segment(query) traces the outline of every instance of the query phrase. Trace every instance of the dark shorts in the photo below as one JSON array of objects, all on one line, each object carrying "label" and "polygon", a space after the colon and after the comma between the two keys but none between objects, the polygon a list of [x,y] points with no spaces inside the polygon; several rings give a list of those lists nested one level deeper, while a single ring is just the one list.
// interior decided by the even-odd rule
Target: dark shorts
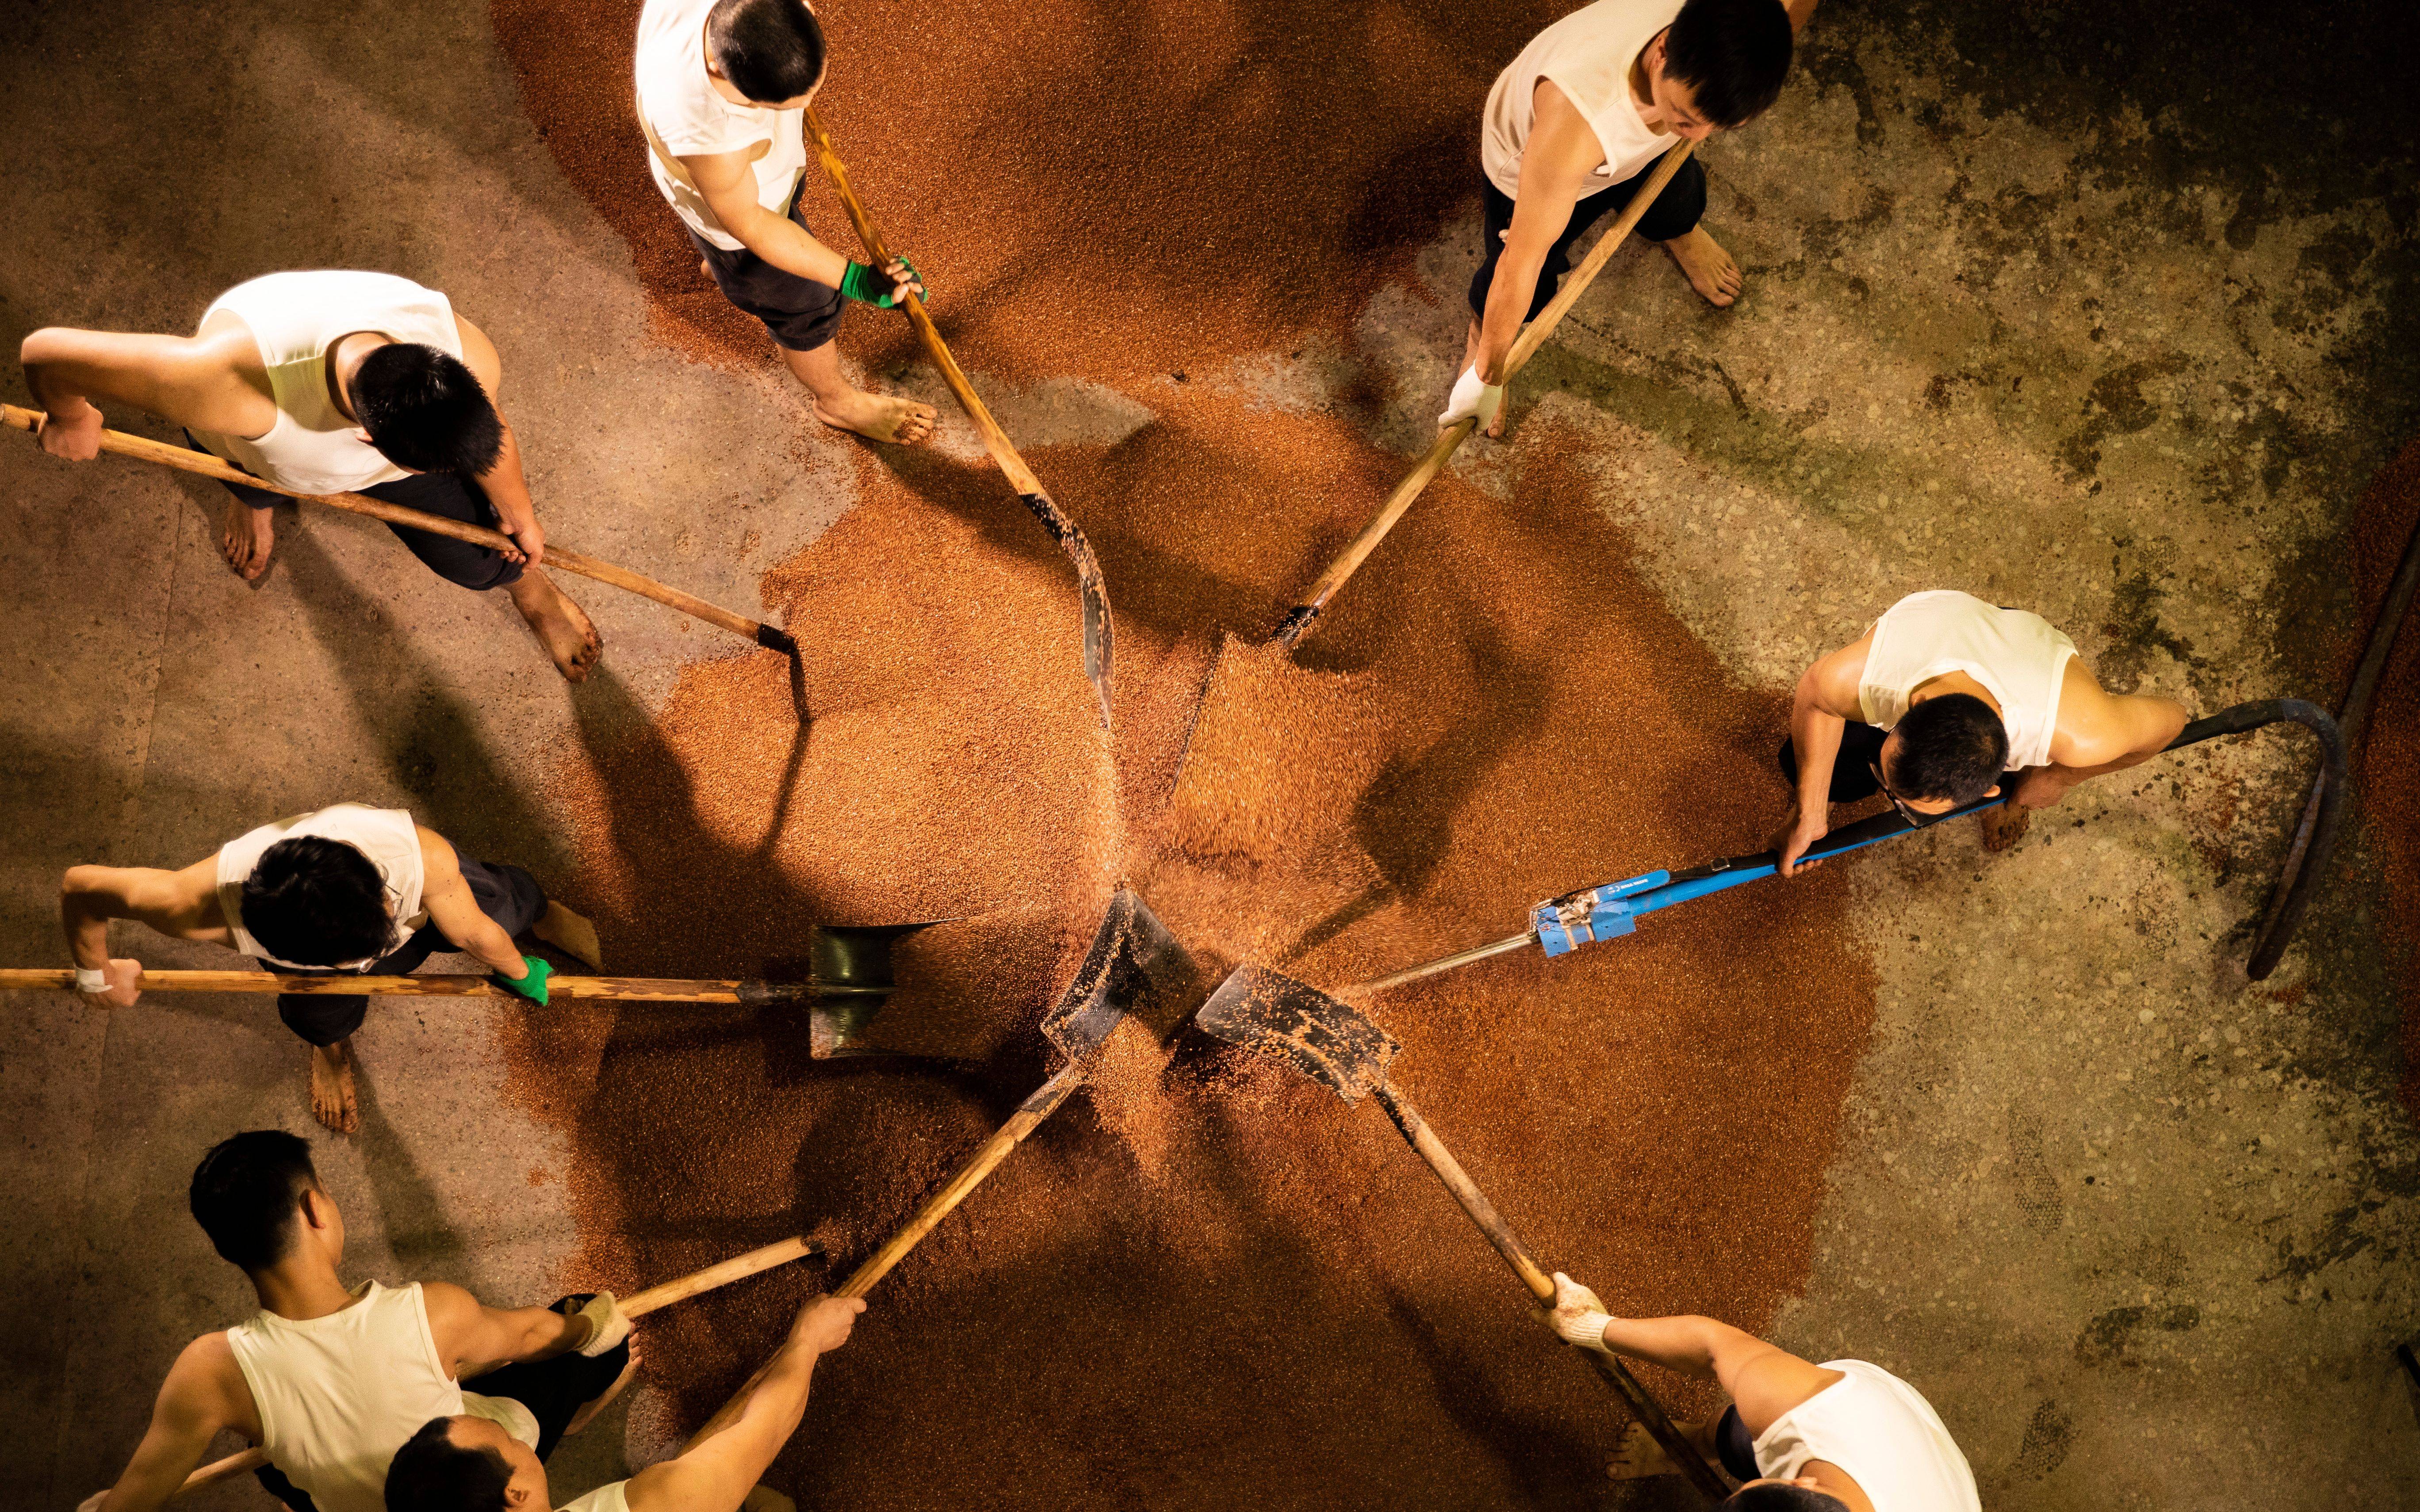
[{"label": "dark shorts", "polygon": [[[762,321],[777,345],[790,350],[809,351],[829,344],[835,336],[842,318],[844,300],[839,290],[774,266],[749,250],[727,251],[714,246],[683,223],[721,292],[734,306]],[[794,195],[788,219],[805,230]]]},{"label": "dark shorts", "polygon": [[1747,1431],[1736,1407],[1728,1407],[1717,1425],[1715,1435],[1717,1457],[1724,1470],[1735,1479],[1744,1483],[1761,1478],[1761,1473],[1754,1459],[1753,1438]]},{"label": "dark shorts", "polygon": [[[485,1396],[511,1398],[527,1408],[537,1420],[540,1437],[535,1451],[541,1460],[549,1458],[578,1412],[610,1389],[628,1364],[630,1352],[628,1340],[594,1358],[569,1351],[542,1361],[511,1365],[461,1382],[464,1389]],[[555,1312],[569,1313],[585,1304],[595,1294],[574,1294],[550,1304]]]},{"label": "dark shorts", "polygon": [[[1829,799],[1835,803],[1848,803],[1869,797],[1882,791],[1872,773],[1888,733],[1877,726],[1848,720],[1832,771]],[[1792,739],[1785,736],[1776,760],[1794,791],[1798,776],[1798,764]]]},{"label": "dark shorts", "polygon": [[[1526,318],[1535,319],[1556,294],[1560,278],[1570,270],[1569,253],[1573,243],[1605,216],[1627,205],[1655,169],[1652,163],[1633,177],[1577,201],[1564,230],[1551,245],[1542,269]],[[1694,155],[1684,162],[1637,223],[1637,235],[1651,241],[1668,240],[1686,234],[1700,222],[1706,203],[1706,178],[1702,165]],[[1514,212],[1514,202],[1488,181],[1483,181],[1483,260],[1470,285],[1469,303],[1474,315],[1483,315],[1485,302]]]},{"label": "dark shorts", "polygon": [[[485,1396],[511,1398],[528,1409],[538,1423],[540,1438],[535,1451],[541,1461],[550,1458],[577,1412],[610,1389],[628,1364],[630,1347],[628,1340],[594,1359],[571,1351],[538,1362],[513,1365],[461,1381],[462,1388]],[[254,1473],[261,1487],[295,1512],[318,1512],[313,1500],[273,1466],[264,1466]],[[584,1304],[595,1294],[575,1294],[552,1303],[552,1310],[568,1313]]]},{"label": "dark shorts", "polygon": [[[489,865],[461,856],[458,863],[482,911],[513,937],[522,934],[543,916],[548,902],[536,880],[523,869],[509,865]],[[332,1045],[356,1031],[365,1018],[368,997],[361,995],[280,994],[277,1001],[280,1020],[307,1042],[317,1046]],[[403,976],[418,968],[431,953],[455,949],[432,922],[417,930],[404,945],[360,974]],[[263,961],[263,968],[289,975],[341,976],[352,973],[299,969]]]},{"label": "dark shorts", "polygon": [[[388,528],[426,567],[450,582],[477,592],[503,587],[520,579],[524,568],[492,548],[391,523]],[[419,473],[357,490],[370,497],[465,524],[500,530],[502,519],[474,479],[449,473]],[[257,510],[287,501],[287,497],[266,489],[230,483],[225,485],[236,497]]]}]

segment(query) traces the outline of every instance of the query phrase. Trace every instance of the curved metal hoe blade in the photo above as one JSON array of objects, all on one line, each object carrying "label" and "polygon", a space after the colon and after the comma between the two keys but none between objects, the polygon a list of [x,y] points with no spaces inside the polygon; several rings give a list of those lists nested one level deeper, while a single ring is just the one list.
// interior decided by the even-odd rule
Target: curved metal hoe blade
[{"label": "curved metal hoe blade", "polygon": [[1209,1034],[1260,1054],[1282,1060],[1337,1092],[1347,1103],[1357,1102],[1385,1082],[1388,1064],[1400,1046],[1382,1027],[1347,1005],[1281,973],[1247,964],[1231,974],[1196,1015],[1196,1024]]},{"label": "curved metal hoe blade", "polygon": [[1041,1021],[1043,1033],[1073,1062],[1094,1053],[1121,1020],[1133,1016],[1156,1039],[1165,1039],[1201,1001],[1200,974],[1189,955],[1132,889],[1120,887],[1072,983]]}]

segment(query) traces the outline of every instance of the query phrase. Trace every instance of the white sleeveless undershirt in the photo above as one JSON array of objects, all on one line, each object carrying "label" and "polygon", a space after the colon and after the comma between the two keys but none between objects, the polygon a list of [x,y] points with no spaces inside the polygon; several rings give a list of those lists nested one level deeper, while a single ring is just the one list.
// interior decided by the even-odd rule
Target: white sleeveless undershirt
[{"label": "white sleeveless undershirt", "polygon": [[626,1480],[609,1483],[579,1497],[565,1505],[559,1512],[629,1512],[626,1490],[629,1482]]},{"label": "white sleeveless undershirt", "polygon": [[371,1280],[355,1290],[356,1302],[326,1317],[299,1320],[264,1311],[227,1331],[228,1341],[256,1405],[263,1430],[262,1445],[272,1464],[310,1496],[321,1512],[384,1512],[383,1485],[395,1452],[433,1417],[471,1414],[492,1420],[534,1448],[538,1435],[535,1416],[520,1403],[464,1392],[448,1375],[436,1349],[419,1283],[391,1290]]},{"label": "white sleeveless undershirt", "polygon": [[271,483],[307,492],[327,493],[355,490],[410,475],[355,435],[360,424],[338,409],[326,375],[326,350],[347,334],[378,332],[396,341],[427,345],[460,360],[464,353],[447,297],[396,275],[363,271],[319,270],[274,273],[252,280],[224,293],[205,314],[204,323],[223,309],[240,318],[252,333],[266,369],[279,415],[270,432],[251,440],[195,429],[192,435],[204,448]]},{"label": "white sleeveless undershirt", "polygon": [[1597,0],[1542,31],[1495,81],[1482,112],[1481,163],[1492,184],[1509,197],[1517,197],[1522,155],[1534,120],[1536,86],[1541,78],[1554,83],[1589,122],[1606,158],[1583,191],[1581,198],[1629,179],[1677,142],[1675,134],[1653,132],[1640,117],[1629,86],[1629,73],[1639,54],[1678,15],[1683,0]]},{"label": "white sleeveless undershirt", "polygon": [[1753,1442],[1756,1465],[1762,1476],[1787,1480],[1799,1474],[1807,1461],[1819,1459],[1845,1471],[1865,1493],[1876,1512],[1981,1512],[1978,1492],[1968,1463],[1931,1404],[1908,1384],[1877,1366],[1856,1360],[1835,1360],[1822,1365],[1845,1377],[1782,1414]]},{"label": "white sleeveless undershirt", "polygon": [[2066,665],[2077,653],[2072,641],[2040,616],[2026,611],[2001,609],[1962,592],[1944,590],[1914,594],[1893,605],[1873,624],[1871,643],[1858,687],[1864,721],[1889,730],[1906,714],[1910,694],[1925,682],[1952,671],[1963,672],[1984,687],[1998,704],[2009,744],[2007,771],[2049,764]]},{"label": "white sleeveless undershirt", "polygon": [[[216,890],[236,950],[282,965],[296,964],[269,954],[247,931],[241,918],[241,889],[264,853],[281,840],[302,837],[318,837],[351,844],[370,860],[384,880],[394,922],[389,943],[381,957],[398,948],[428,920],[422,903],[424,867],[415,824],[410,812],[345,803],[260,826],[221,846],[217,856]],[[368,964],[366,961],[346,964],[349,968]]]}]

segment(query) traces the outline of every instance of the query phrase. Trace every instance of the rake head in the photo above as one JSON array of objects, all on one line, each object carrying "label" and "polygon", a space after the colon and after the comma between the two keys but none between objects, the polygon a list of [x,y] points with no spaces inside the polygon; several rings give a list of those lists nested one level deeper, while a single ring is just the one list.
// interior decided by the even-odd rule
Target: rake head
[{"label": "rake head", "polygon": [[1350,1006],[1275,970],[1245,964],[1230,975],[1197,1013],[1195,1021],[1205,1032],[1250,1051],[1280,1060],[1332,1089],[1349,1104],[1386,1082],[1388,1064],[1400,1046],[1387,1032]]}]

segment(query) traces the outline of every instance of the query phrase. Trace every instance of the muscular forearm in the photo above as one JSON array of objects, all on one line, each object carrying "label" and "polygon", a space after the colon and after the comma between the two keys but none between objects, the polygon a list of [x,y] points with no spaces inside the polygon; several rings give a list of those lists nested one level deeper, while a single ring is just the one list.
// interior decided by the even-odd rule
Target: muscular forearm
[{"label": "muscular forearm", "polygon": [[1725,1344],[1738,1339],[1753,1343],[1753,1337],[1731,1326],[1708,1318],[1694,1315],[1644,1319],[1612,1319],[1605,1327],[1605,1343],[1614,1352],[1644,1360],[1685,1375],[1705,1379],[1714,1378],[1716,1355]]},{"label": "muscular forearm", "polygon": [[487,1348],[498,1356],[492,1360],[460,1362],[459,1374],[465,1379],[505,1365],[542,1361],[585,1345],[594,1329],[588,1319],[578,1314],[562,1314],[543,1306],[513,1309],[489,1309],[488,1319],[497,1331],[487,1339]]},{"label": "muscular forearm", "polygon": [[1791,724],[1792,742],[1798,768],[1796,802],[1802,822],[1828,818],[1831,783],[1845,730],[1845,719],[1823,709],[1815,698],[1810,678],[1802,680],[1794,701]]},{"label": "muscular forearm", "polygon": [[1476,361],[1481,381],[1498,385],[1505,381],[1510,351],[1517,337],[1535,290],[1541,269],[1535,262],[1517,266],[1509,256],[1498,263],[1486,301]]},{"label": "muscular forearm", "polygon": [[727,219],[724,223],[747,248],[767,262],[828,287],[839,287],[850,259],[819,241],[792,220],[751,203],[751,213],[736,226]]},{"label": "muscular forearm", "polygon": [[478,913],[475,923],[465,921],[451,923],[439,919],[440,931],[459,949],[473,956],[504,977],[517,980],[525,976],[527,968],[523,958],[512,940],[500,926],[483,913]]},{"label": "muscular forearm", "polygon": [[752,1458],[761,1454],[760,1466],[769,1464],[802,1420],[818,1352],[792,1337],[681,1448],[684,1455],[712,1441],[731,1435],[737,1442],[732,1446]]},{"label": "muscular forearm", "polygon": [[107,967],[107,927],[114,914],[105,896],[89,888],[80,876],[83,868],[70,869],[63,881],[60,906],[61,920],[74,964],[80,968],[96,970]]},{"label": "muscular forearm", "polygon": [[503,442],[496,463],[477,479],[481,488],[501,517],[506,533],[518,533],[535,523],[535,511],[522,466],[516,435],[508,421],[503,424]]}]

